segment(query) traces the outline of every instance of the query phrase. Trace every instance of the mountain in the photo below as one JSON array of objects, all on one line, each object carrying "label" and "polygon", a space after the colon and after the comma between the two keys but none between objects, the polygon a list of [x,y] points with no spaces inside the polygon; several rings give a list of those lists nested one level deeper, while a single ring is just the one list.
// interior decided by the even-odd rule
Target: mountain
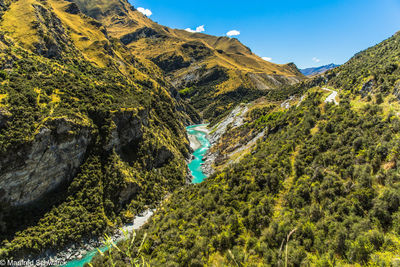
[{"label": "mountain", "polygon": [[77,5],[86,14],[99,20],[105,27],[109,35],[121,41],[134,55],[145,58],[155,63],[162,70],[184,99],[188,99],[191,104],[201,112],[204,118],[212,121],[221,116],[225,115],[236,106],[237,102],[253,100],[269,90],[277,89],[288,84],[293,84],[305,78],[294,64],[279,65],[268,62],[256,55],[247,47],[234,38],[212,36],[200,33],[192,33],[182,30],[173,29],[157,24],[133,8],[128,2],[114,0],[102,2],[98,1],[88,1],[76,0]]},{"label": "mountain", "polygon": [[162,200],[166,194],[183,185],[188,181],[186,161],[189,156],[190,149],[184,125],[202,120],[193,108],[178,98],[174,88],[155,64],[132,54],[123,44],[109,36],[106,29],[97,21],[83,14],[75,3],[53,0],[45,1],[21,0],[1,3],[0,39],[0,216],[1,258],[25,258],[29,255],[37,255],[52,249],[56,250],[72,242],[79,242],[84,238],[95,237],[111,231],[123,222],[131,221],[133,216]]},{"label": "mountain", "polygon": [[186,162],[190,156],[190,148],[184,126],[201,122],[203,118],[216,122],[241,102],[249,102],[261,96],[280,94],[280,90],[305,79],[294,64],[278,65],[262,60],[236,39],[189,33],[158,25],[137,11],[125,0],[64,1],[60,0],[7,0],[0,3],[0,259],[17,259],[48,255],[71,244],[112,232],[124,223],[131,222],[134,216],[147,209],[156,207],[167,195],[183,186],[190,180]]},{"label": "mountain", "polygon": [[[210,137],[214,144],[207,157],[217,156],[213,163],[216,172],[201,184],[180,189],[163,202],[162,207],[153,218],[138,234],[136,240],[119,243],[116,250],[92,261],[94,266],[103,266],[112,263],[123,266],[128,260],[137,258],[155,266],[388,266],[395,266],[398,262],[400,234],[400,184],[399,167],[400,121],[399,117],[400,105],[398,101],[400,37],[398,33],[387,40],[356,55],[345,64],[321,75],[280,91],[276,98],[264,97],[246,105],[242,105],[223,122],[211,128]],[[337,93],[338,104],[328,100]],[[221,128],[226,128],[225,132],[220,133]]]},{"label": "mountain", "polygon": [[329,70],[333,69],[340,66],[341,65],[330,64],[328,65],[317,67],[302,69],[300,71],[303,75],[308,76],[312,76],[322,74]]}]

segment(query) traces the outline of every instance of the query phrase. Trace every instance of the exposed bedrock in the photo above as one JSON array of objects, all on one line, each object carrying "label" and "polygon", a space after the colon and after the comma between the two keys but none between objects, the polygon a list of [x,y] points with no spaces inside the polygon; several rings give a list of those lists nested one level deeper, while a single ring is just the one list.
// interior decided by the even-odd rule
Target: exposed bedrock
[{"label": "exposed bedrock", "polygon": [[63,118],[48,121],[40,128],[34,139],[16,150],[9,151],[0,158],[0,201],[8,203],[13,206],[24,205],[39,199],[43,196],[55,189],[62,183],[73,178],[78,170],[84,159],[86,151],[90,142],[90,131],[89,127],[83,127]]}]

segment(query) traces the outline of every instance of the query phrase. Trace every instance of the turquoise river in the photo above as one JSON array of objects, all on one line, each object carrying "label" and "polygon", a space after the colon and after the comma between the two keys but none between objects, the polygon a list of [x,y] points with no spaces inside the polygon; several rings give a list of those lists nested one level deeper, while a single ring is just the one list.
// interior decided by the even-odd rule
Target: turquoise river
[{"label": "turquoise river", "polygon": [[190,135],[195,136],[195,137],[200,144],[199,148],[195,150],[193,154],[194,158],[189,164],[188,166],[190,170],[193,177],[192,183],[194,183],[194,184],[203,182],[206,177],[206,176],[203,172],[201,167],[204,162],[203,160],[204,156],[210,147],[210,143],[207,137],[207,133],[198,128],[200,127],[207,126],[204,124],[200,125],[197,125],[189,126],[186,128],[188,135]]},{"label": "turquoise river", "polygon": [[[203,161],[204,156],[210,147],[210,143],[207,137],[207,133],[198,127],[207,126],[204,124],[199,125],[194,125],[186,127],[187,133],[195,137],[200,144],[200,147],[195,150],[192,154],[194,157],[188,166],[190,170],[193,177],[192,183],[196,184],[203,182],[206,177],[201,168]],[[63,267],[83,267],[85,263],[89,263],[92,259],[97,253],[97,249],[87,253],[82,259],[68,262],[65,266],[64,264]],[[107,247],[98,248],[103,252],[107,250]]]}]

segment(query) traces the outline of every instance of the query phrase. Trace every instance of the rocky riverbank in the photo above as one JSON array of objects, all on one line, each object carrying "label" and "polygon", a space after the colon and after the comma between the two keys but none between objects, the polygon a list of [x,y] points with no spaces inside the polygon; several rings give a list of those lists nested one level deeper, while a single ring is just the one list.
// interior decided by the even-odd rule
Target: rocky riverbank
[{"label": "rocky riverbank", "polygon": [[[98,237],[96,238],[86,239],[82,240],[79,244],[74,243],[67,246],[64,249],[57,251],[48,250],[42,255],[36,258],[32,257],[34,262],[54,262],[67,264],[69,262],[75,260],[80,260],[84,258],[88,253],[96,250],[104,246],[104,241],[105,241],[103,237]],[[155,210],[147,210],[140,215],[135,217],[134,221],[130,224],[128,224],[119,229],[116,229],[110,237],[113,242],[118,242],[124,239],[123,231],[133,232],[131,231],[136,230],[141,228],[151,217],[154,214]]]},{"label": "rocky riverbank", "polygon": [[[228,116],[224,118],[221,122],[214,126],[211,130],[207,129],[208,137],[212,146],[215,145],[227,130],[229,125],[233,128],[243,125],[244,121],[244,117],[248,110],[249,105],[241,104],[234,108]],[[204,162],[202,166],[202,169],[205,175],[210,176],[215,172],[213,165],[215,161],[219,154],[219,151],[213,151],[211,148],[206,154],[204,158]]]},{"label": "rocky riverbank", "polygon": [[189,136],[190,146],[192,149],[194,151],[200,148],[201,146],[200,142],[197,139],[194,135],[190,135],[189,133],[188,138]]}]

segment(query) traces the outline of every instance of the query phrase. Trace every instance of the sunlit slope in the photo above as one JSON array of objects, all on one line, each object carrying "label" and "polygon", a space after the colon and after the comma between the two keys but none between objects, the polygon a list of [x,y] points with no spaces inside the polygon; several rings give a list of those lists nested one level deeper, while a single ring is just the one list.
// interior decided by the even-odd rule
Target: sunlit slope
[{"label": "sunlit slope", "polygon": [[[261,72],[267,74],[272,74],[288,76],[302,76],[297,69],[290,65],[278,65],[264,60],[251,52],[251,50],[234,38],[212,36],[200,33],[191,33],[183,30],[173,29],[159,25],[143,15],[139,12],[126,8],[127,13],[124,18],[115,14],[111,19],[108,17],[103,19],[110,33],[115,37],[120,39],[135,52],[148,58],[154,58],[160,55],[173,52],[187,60],[195,58],[196,64],[199,61],[212,67],[219,64],[224,67],[230,68],[247,72]],[[183,51],[178,51],[183,44],[197,42],[196,45],[208,51],[206,56],[201,60],[189,55]],[[111,22],[112,19],[117,22]],[[118,17],[121,19],[114,19]]]},{"label": "sunlit slope", "polygon": [[[211,150],[221,153],[213,162],[220,170],[196,187],[186,187],[171,196],[149,224],[138,233],[137,240],[146,239],[142,255],[151,265],[204,266],[300,266],[399,266],[400,244],[400,160],[398,148],[400,143],[399,96],[400,82],[399,57],[399,34],[387,40],[354,56],[349,62],[334,70],[294,86],[292,90],[280,90],[277,99],[261,99],[251,105],[242,125],[233,124]],[[120,251],[115,250],[111,257],[96,258],[93,266],[103,266],[111,262],[110,258],[122,266],[123,252],[131,247],[130,242],[119,244]],[[232,153],[251,138],[260,136],[251,148],[240,150],[240,157]],[[332,92],[325,88],[331,86],[338,91],[340,100],[337,104],[325,101]],[[288,103],[291,108],[283,108],[280,101],[295,95]]]},{"label": "sunlit slope", "polygon": [[369,48],[356,54],[353,58],[343,65],[338,68],[328,72],[326,75],[329,80],[329,84],[337,88],[350,90],[354,93],[361,93],[365,96],[370,93],[374,94],[378,93],[387,94],[392,93],[399,96],[400,81],[399,78],[400,70],[399,66],[400,58],[400,31],[391,37],[375,46]]},{"label": "sunlit slope", "polygon": [[276,89],[286,85],[296,83],[304,78],[294,64],[278,65],[264,60],[255,54],[235,38],[219,37],[198,33],[191,33],[183,30],[173,29],[157,24],[136,10],[127,1],[111,1],[106,4],[101,1],[86,1],[76,0],[77,5],[88,15],[99,20],[106,28],[110,36],[120,40],[132,53],[138,57],[147,59],[155,63],[167,76],[170,82],[181,92],[181,96],[189,100],[197,109],[201,111],[206,119],[213,119],[221,116],[240,102],[251,100],[259,96],[261,91]]},{"label": "sunlit slope", "polygon": [[106,232],[111,232],[143,210],[155,205],[167,194],[186,183],[187,166],[185,161],[189,154],[189,146],[184,125],[198,122],[198,114],[189,106],[180,100],[163,73],[157,65],[143,57],[137,57],[117,39],[113,38],[99,21],[82,13],[75,3],[61,0],[20,0],[0,2],[0,259],[26,259],[28,255],[40,255],[49,249],[58,250],[71,243],[80,243],[83,239],[101,236]]}]

